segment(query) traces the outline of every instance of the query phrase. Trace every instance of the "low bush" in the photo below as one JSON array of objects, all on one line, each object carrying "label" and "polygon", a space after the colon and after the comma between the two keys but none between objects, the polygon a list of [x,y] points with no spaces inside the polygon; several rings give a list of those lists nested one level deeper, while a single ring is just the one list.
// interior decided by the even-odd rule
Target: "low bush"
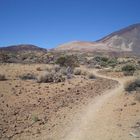
[{"label": "low bush", "polygon": [[140,91],[140,79],[137,79],[132,82],[127,84],[125,88],[125,90],[129,92],[134,91]]},{"label": "low bush", "polygon": [[45,69],[46,71],[51,72],[53,71],[56,72],[60,71],[61,67],[58,65],[55,65],[51,66],[47,66]]},{"label": "low bush", "polygon": [[102,62],[107,62],[108,60],[108,58],[106,57],[100,56],[96,56],[95,55],[94,60],[98,62],[104,61]]},{"label": "low bush", "polygon": [[107,63],[108,63],[108,65],[114,68],[118,63],[117,59],[113,58],[110,58]]},{"label": "low bush", "polygon": [[109,67],[107,66],[114,67],[118,64],[118,62],[116,58],[101,56],[96,56],[92,59],[88,61],[90,62],[88,62],[90,67],[93,67],[98,66],[99,68],[104,67]]},{"label": "low bush", "polygon": [[73,74],[73,68],[69,67],[63,67],[60,69],[60,73],[62,73],[64,75],[68,75]]},{"label": "low bush", "polygon": [[37,78],[37,82],[40,83],[44,83],[53,82],[53,77],[54,73],[53,72],[49,72],[47,71],[45,72],[40,74]]},{"label": "low bush", "polygon": [[66,67],[64,67],[60,69],[60,73],[64,75],[67,75],[68,73]]},{"label": "low bush", "polygon": [[55,82],[56,83],[65,81],[65,77],[60,73],[56,73],[53,77],[53,82]]},{"label": "low bush", "polygon": [[53,82],[58,83],[56,82],[61,82],[65,81],[65,77],[60,73],[57,73],[53,71],[51,72],[45,72],[38,76],[37,78],[37,82],[40,83],[48,83]]},{"label": "low bush", "polygon": [[73,68],[79,66],[79,62],[77,57],[73,55],[64,55],[66,56],[61,56],[56,60],[56,64],[60,65],[62,67],[69,67]]},{"label": "low bush", "polygon": [[54,67],[53,68],[55,72],[56,72],[60,71],[61,67],[58,65],[54,65]]},{"label": "low bush", "polygon": [[134,65],[131,65],[129,64],[124,66],[123,65],[122,70],[125,76],[128,76],[133,75],[136,69]]}]

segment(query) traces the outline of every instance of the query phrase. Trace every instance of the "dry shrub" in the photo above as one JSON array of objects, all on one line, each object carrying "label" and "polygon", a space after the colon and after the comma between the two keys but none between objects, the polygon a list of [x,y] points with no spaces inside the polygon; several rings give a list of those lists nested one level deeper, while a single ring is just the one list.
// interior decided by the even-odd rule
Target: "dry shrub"
[{"label": "dry shrub", "polygon": [[60,69],[60,73],[64,75],[67,75],[68,74],[67,69],[68,68],[64,67]]},{"label": "dry shrub", "polygon": [[56,83],[65,81],[65,77],[60,73],[56,73],[53,77],[53,82],[55,82]]},{"label": "dry shrub", "polygon": [[61,68],[59,65],[54,65],[53,69],[55,72],[59,72]]},{"label": "dry shrub", "polygon": [[60,71],[61,67],[59,65],[55,65],[53,66],[49,66],[45,68],[46,71],[51,72],[53,71],[56,72]]},{"label": "dry shrub", "polygon": [[130,82],[125,85],[125,90],[129,92],[133,91],[137,91],[140,92],[140,79],[136,79]]},{"label": "dry shrub", "polygon": [[22,80],[35,80],[36,78],[37,77],[33,74],[29,73],[21,75],[18,77]]},{"label": "dry shrub", "polygon": [[64,75],[69,75],[73,74],[73,69],[70,67],[63,67],[60,69],[60,73],[62,73]]},{"label": "dry shrub", "polygon": [[51,72],[53,69],[53,67],[51,66],[47,66],[44,70],[48,72]]},{"label": "dry shrub", "polygon": [[58,83],[56,82],[61,82],[65,81],[65,77],[60,73],[55,73],[54,71],[50,72],[47,72],[47,71],[43,73],[38,76],[37,81],[37,82],[42,83],[48,83],[53,82]]},{"label": "dry shrub", "polygon": [[53,82],[53,77],[54,73],[46,71],[46,72],[41,73],[37,78],[37,82],[40,83],[44,83]]}]

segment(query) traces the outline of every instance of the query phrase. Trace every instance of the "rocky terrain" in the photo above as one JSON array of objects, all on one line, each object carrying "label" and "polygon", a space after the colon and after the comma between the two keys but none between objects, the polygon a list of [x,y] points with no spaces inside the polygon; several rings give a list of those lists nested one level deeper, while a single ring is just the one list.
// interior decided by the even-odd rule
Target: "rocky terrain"
[{"label": "rocky terrain", "polygon": [[[0,139],[5,140],[5,139],[20,140],[34,139],[39,140],[80,140],[97,138],[104,139],[111,139],[115,140],[119,139],[123,140],[123,138],[130,140],[135,137],[140,137],[138,132],[139,128],[139,107],[140,103],[139,97],[140,85],[139,79],[135,81],[132,85],[125,86],[126,83],[135,79],[135,74],[138,78],[140,68],[139,58],[135,57],[131,58],[126,57],[124,58],[113,58],[109,56],[98,56],[86,55],[82,57],[77,54],[79,56],[73,55],[59,55],[58,59],[51,64],[35,64],[27,63],[29,64],[1,63],[0,66]],[[80,65],[81,61],[82,63],[84,57],[85,63]]]},{"label": "rocky terrain", "polygon": [[102,94],[103,92],[116,86],[117,82],[112,80],[109,80],[97,77],[95,80],[91,80],[87,79],[83,76],[78,76],[73,79],[67,80],[66,82],[58,83],[38,83],[34,80],[21,80],[18,76],[27,73],[33,73],[37,75],[39,73],[36,69],[38,66],[45,67],[45,65],[31,65],[11,64],[3,65],[0,67],[0,72],[5,74],[7,80],[3,81],[0,81],[0,121],[0,127],[1,125],[0,135],[1,139],[31,139],[35,138],[40,137],[41,133],[45,134],[51,137],[55,138],[59,131],[57,130],[61,130],[63,125],[71,120],[78,112],[78,110],[82,110],[82,106],[84,106],[90,102],[93,98]]}]

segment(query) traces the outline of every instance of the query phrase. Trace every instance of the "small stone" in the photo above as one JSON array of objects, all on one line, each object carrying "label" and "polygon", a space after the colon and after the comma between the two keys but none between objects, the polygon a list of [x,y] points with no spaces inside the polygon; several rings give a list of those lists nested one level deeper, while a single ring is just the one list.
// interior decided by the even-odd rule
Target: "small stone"
[{"label": "small stone", "polygon": [[127,107],[127,104],[124,104],[124,107]]},{"label": "small stone", "polygon": [[136,105],[136,103],[134,102],[132,103],[130,104],[132,105]]}]

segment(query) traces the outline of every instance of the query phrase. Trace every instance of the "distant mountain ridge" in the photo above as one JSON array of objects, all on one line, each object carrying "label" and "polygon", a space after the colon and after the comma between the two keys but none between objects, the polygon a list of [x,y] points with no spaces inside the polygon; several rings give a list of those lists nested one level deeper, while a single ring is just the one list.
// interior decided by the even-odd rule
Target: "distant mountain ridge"
[{"label": "distant mountain ridge", "polygon": [[71,42],[64,44],[58,46],[55,50],[60,51],[68,50],[75,51],[84,51],[82,50],[91,51],[108,51],[125,52],[129,52],[140,53],[140,23],[136,24],[134,24],[122,29],[112,33],[106,36],[101,39],[94,42],[89,42],[79,41]]},{"label": "distant mountain ridge", "polygon": [[48,51],[46,49],[42,48],[39,47],[34,45],[28,44],[22,44],[20,45],[14,45],[6,47],[1,47],[0,50],[0,63],[30,63],[28,64],[33,63],[48,63],[50,60],[48,56],[47,57]]},{"label": "distant mountain ridge", "polygon": [[22,44],[18,45],[13,45],[5,47],[0,47],[0,51],[7,51],[14,52],[27,51],[45,51],[43,52],[48,51],[46,49],[42,48],[39,47],[34,45],[28,44]]}]

